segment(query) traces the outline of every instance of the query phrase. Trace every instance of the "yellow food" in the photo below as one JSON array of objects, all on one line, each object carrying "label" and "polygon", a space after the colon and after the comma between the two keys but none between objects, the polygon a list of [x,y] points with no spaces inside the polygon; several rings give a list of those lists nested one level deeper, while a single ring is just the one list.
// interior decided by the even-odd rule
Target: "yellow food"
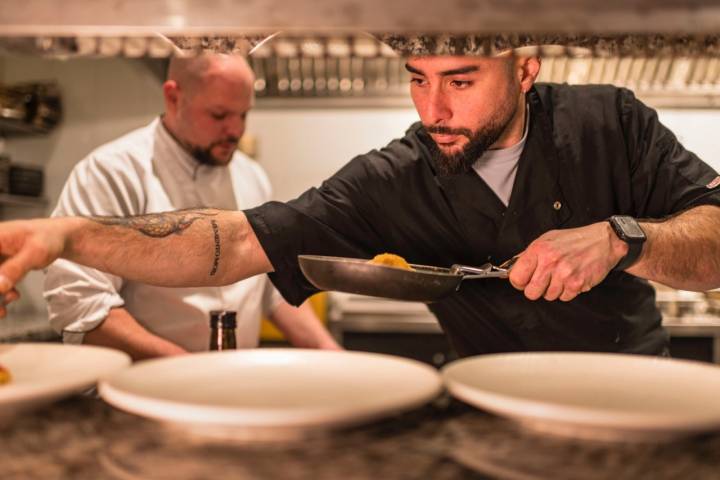
[{"label": "yellow food", "polygon": [[394,254],[386,253],[376,255],[371,261],[370,259],[368,263],[380,265],[388,266],[410,270],[412,270],[412,268],[404,258],[398,255]]},{"label": "yellow food", "polygon": [[0,385],[10,382],[11,378],[10,372],[7,369],[0,365]]}]

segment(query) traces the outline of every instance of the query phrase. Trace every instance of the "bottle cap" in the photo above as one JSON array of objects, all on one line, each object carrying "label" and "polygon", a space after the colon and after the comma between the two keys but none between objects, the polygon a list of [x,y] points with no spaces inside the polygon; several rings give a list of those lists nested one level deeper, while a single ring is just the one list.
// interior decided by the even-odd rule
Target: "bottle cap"
[{"label": "bottle cap", "polygon": [[237,324],[236,319],[237,311],[225,311],[221,318],[221,324],[224,329],[235,329]]},{"label": "bottle cap", "polygon": [[218,327],[220,319],[224,312],[222,311],[210,311],[210,327],[214,329]]}]

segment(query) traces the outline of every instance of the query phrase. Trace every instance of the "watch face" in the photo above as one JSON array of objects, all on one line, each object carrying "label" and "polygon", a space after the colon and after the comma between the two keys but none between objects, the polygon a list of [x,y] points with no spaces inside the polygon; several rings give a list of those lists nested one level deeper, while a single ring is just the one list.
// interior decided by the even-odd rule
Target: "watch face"
[{"label": "watch face", "polygon": [[620,230],[625,239],[629,241],[635,240],[636,241],[644,241],[646,237],[644,232],[641,228],[638,223],[633,217],[625,216],[615,216],[613,219],[615,223]]}]

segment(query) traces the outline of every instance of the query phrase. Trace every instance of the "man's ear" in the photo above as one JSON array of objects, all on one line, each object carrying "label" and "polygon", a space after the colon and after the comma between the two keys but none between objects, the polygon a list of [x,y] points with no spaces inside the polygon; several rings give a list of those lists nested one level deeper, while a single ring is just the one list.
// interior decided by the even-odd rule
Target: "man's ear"
[{"label": "man's ear", "polygon": [[177,111],[179,102],[180,92],[180,88],[175,80],[167,80],[163,85],[163,94],[165,105],[165,111],[168,113],[173,114]]},{"label": "man's ear", "polygon": [[541,59],[538,57],[521,57],[519,60],[519,65],[518,73],[522,91],[526,93],[529,91],[535,82],[539,74],[541,63]]}]

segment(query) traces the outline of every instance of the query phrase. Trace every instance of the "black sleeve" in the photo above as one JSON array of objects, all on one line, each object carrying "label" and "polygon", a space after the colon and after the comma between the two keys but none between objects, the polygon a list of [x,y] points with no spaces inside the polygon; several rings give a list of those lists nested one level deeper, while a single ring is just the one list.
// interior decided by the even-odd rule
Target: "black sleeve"
[{"label": "black sleeve", "polygon": [[656,112],[636,99],[630,90],[621,89],[619,97],[619,105],[630,165],[631,186],[635,215],[642,218],[661,218],[700,205],[720,205],[720,180],[716,171],[682,146],[672,132],[660,123]]},{"label": "black sleeve", "polygon": [[386,162],[381,152],[374,152],[356,158],[318,188],[312,188],[298,198],[287,203],[273,202],[245,211],[250,224],[273,265],[274,272],[269,274],[271,280],[289,303],[299,305],[309,296],[318,291],[305,278],[298,266],[297,256],[301,254],[312,254],[361,258],[370,258],[382,249],[382,241],[383,215],[379,199],[383,198],[383,185],[390,185],[378,173],[377,164]]}]

